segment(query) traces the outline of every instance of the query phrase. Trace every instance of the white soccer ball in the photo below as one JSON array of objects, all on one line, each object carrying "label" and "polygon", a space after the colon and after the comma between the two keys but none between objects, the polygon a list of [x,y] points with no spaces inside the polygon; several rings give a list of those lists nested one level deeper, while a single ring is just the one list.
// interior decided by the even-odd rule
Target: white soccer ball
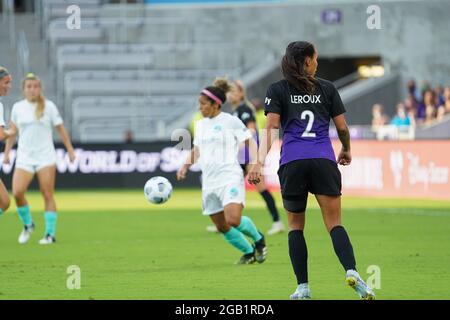
[{"label": "white soccer ball", "polygon": [[147,181],[144,188],[144,192],[145,196],[150,203],[157,204],[162,204],[168,201],[172,194],[173,188],[169,180],[163,177],[154,177]]}]

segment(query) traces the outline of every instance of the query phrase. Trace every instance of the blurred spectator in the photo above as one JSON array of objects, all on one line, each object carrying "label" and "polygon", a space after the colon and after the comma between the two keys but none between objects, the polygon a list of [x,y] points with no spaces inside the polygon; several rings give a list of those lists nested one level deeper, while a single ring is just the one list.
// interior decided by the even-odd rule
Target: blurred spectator
[{"label": "blurred spectator", "polygon": [[426,90],[424,94],[423,101],[419,106],[418,110],[416,115],[420,123],[421,122],[428,122],[428,123],[436,118],[437,105],[435,103],[436,99],[435,98],[435,92],[432,90]]},{"label": "blurred spectator", "polygon": [[399,103],[396,107],[397,113],[396,111],[396,116],[391,120],[391,124],[398,127],[403,126],[408,126],[413,125],[413,122],[410,116],[410,115],[407,114],[405,106],[403,103]]},{"label": "blurred spectator", "polygon": [[372,126],[375,130],[378,126],[382,126],[387,124],[389,120],[387,115],[384,113],[384,109],[382,105],[380,104],[374,104],[372,108]]},{"label": "blurred spectator", "polygon": [[126,144],[130,144],[134,143],[134,135],[132,131],[130,130],[129,130],[125,132],[124,136],[124,140]]},{"label": "blurred spectator", "polygon": [[436,99],[435,103],[438,107],[439,106],[443,105],[445,101],[444,94],[444,88],[440,85],[435,88],[435,95]]},{"label": "blurred spectator", "polygon": [[440,122],[445,115],[450,114],[450,87],[447,87],[444,91],[443,97],[444,95],[444,101],[440,106],[438,109],[437,116],[437,117]]},{"label": "blurred spectator", "polygon": [[407,83],[407,88],[408,94],[413,96],[417,102],[418,101],[422,99],[421,98],[420,94],[417,89],[415,80],[414,79],[410,79]]},{"label": "blurred spectator", "polygon": [[417,117],[418,110],[419,106],[419,102],[413,94],[409,93],[406,98],[404,102],[405,107],[408,114],[412,113],[415,116],[413,117]]},{"label": "blurred spectator", "polygon": [[433,123],[436,119],[436,109],[435,107],[431,105],[427,105],[425,111],[425,118],[423,122],[423,125],[428,125]]},{"label": "blurred spectator", "polygon": [[422,98],[424,97],[426,92],[432,90],[430,83],[426,80],[423,80],[421,86],[421,97],[419,97],[419,101],[422,96]]}]

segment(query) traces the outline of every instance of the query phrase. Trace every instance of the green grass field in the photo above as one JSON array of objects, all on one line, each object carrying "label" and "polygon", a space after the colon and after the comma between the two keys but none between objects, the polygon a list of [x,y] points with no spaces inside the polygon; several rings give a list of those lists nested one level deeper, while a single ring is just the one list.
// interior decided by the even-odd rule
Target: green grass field
[{"label": "green grass field", "polygon": [[[210,221],[200,213],[200,192],[195,190],[175,190],[173,198],[166,205],[156,206],[146,203],[141,190],[61,192],[57,193],[60,214],[56,246],[42,247],[37,244],[43,233],[42,201],[39,194],[31,193],[29,199],[37,228],[30,244],[21,247],[16,240],[22,228],[13,207],[0,219],[0,299],[251,299],[287,299],[296,286],[288,255],[286,233],[268,238],[269,259],[262,265],[240,266],[233,265],[241,254],[227,244],[220,235],[206,233],[205,228]],[[352,240],[360,272],[365,279],[370,275],[366,273],[368,265],[378,265],[381,270],[381,289],[376,290],[378,299],[450,299],[450,202],[429,201],[343,198],[344,222]],[[344,285],[344,275],[332,248],[331,241],[325,229],[315,200],[311,197],[307,217],[306,236],[309,248],[310,285],[314,299],[357,299],[356,294]],[[249,193],[246,214],[253,218],[259,228],[265,231],[270,227],[270,219],[258,194]],[[70,264],[81,267],[81,290],[68,290],[65,284],[69,275],[65,272]]]}]

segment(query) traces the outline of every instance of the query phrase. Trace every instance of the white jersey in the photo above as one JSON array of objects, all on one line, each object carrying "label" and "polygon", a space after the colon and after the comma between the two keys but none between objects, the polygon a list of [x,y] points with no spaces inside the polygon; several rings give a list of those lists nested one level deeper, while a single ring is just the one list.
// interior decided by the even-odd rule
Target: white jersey
[{"label": "white jersey", "polygon": [[252,138],[252,134],[238,118],[226,113],[222,112],[214,118],[205,118],[197,122],[194,141],[194,146],[198,147],[200,156],[199,162],[202,172],[202,179],[203,189],[211,189],[227,185],[231,182],[243,180],[243,171],[238,161],[238,155],[240,144],[245,141]]},{"label": "white jersey", "polygon": [[2,103],[0,101],[0,126],[4,126],[3,127],[5,126],[4,115],[4,108]]},{"label": "white jersey", "polygon": [[45,107],[43,115],[39,120],[35,115],[37,104],[23,100],[14,104],[11,113],[11,121],[17,126],[19,138],[18,141],[17,162],[22,164],[33,165],[47,164],[56,161],[56,154],[53,141],[52,128],[63,123],[62,119],[55,104],[51,101],[45,99]]}]

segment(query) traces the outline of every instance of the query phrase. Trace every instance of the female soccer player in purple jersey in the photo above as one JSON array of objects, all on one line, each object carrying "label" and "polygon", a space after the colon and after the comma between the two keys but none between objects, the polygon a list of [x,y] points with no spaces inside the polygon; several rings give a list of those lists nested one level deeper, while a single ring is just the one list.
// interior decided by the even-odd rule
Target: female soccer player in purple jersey
[{"label": "female soccer player in purple jersey", "polygon": [[[308,283],[307,258],[307,248],[303,232],[305,224],[305,215],[308,193],[314,194],[320,206],[326,228],[330,234],[335,252],[346,272],[346,281],[359,295],[362,299],[374,299],[375,295],[361,278],[356,270],[356,263],[351,243],[346,231],[341,224],[341,175],[336,164],[349,165],[352,161],[349,131],[344,117],[345,109],[337,90],[331,82],[315,77],[317,66],[317,52],[313,44],[299,41],[290,43],[282,60],[282,70],[285,79],[271,85],[268,90],[265,105],[265,110],[268,120],[265,132],[261,137],[258,164],[253,165],[249,174],[249,182],[255,184],[261,180],[261,168],[276,136],[276,132],[281,126],[283,133],[283,140],[279,173],[283,203],[288,215],[289,233],[289,252],[293,268],[297,278],[298,286],[291,299],[310,299],[311,295]],[[336,126],[342,146],[337,163],[329,136],[329,127],[331,118]]]}]

